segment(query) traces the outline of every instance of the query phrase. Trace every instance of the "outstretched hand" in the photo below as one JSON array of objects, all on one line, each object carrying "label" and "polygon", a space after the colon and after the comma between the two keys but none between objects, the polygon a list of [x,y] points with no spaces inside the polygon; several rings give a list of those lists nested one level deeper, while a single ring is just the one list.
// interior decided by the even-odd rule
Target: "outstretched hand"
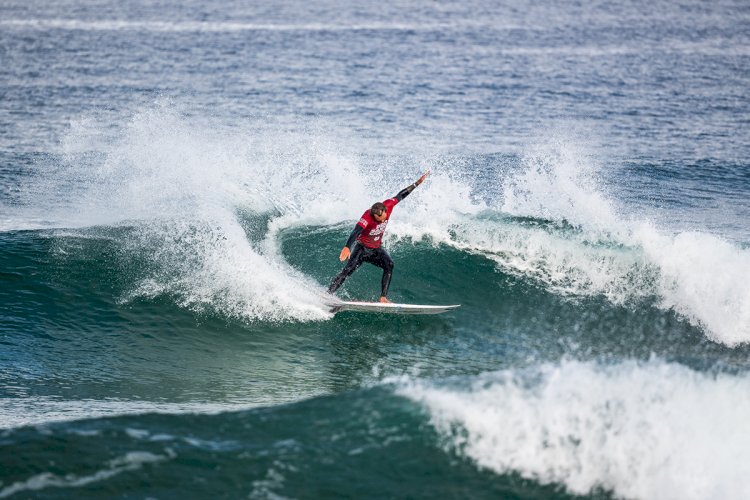
[{"label": "outstretched hand", "polygon": [[346,245],[341,251],[339,259],[342,262],[348,259],[350,255],[350,250]]},{"label": "outstretched hand", "polygon": [[416,184],[417,186],[422,184],[422,183],[429,174],[432,171],[428,169],[416,182]]}]

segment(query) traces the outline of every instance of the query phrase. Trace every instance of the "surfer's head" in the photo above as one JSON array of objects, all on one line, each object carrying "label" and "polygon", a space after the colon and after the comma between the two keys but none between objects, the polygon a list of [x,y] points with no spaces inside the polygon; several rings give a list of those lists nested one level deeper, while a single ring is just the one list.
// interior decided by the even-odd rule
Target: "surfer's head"
[{"label": "surfer's head", "polygon": [[382,222],[386,219],[387,211],[386,206],[381,202],[377,202],[372,205],[370,212],[373,218],[378,222]]}]

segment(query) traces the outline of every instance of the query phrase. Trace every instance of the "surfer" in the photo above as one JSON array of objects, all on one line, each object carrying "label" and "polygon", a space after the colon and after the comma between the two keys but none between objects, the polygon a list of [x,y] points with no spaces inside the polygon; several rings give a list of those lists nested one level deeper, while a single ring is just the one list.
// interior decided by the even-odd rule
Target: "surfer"
[{"label": "surfer", "polygon": [[392,198],[373,204],[371,208],[364,213],[354,228],[339,256],[341,263],[348,259],[349,261],[342,270],[332,281],[327,292],[333,294],[355,270],[360,267],[363,262],[367,262],[383,269],[383,274],[381,282],[381,295],[379,301],[383,303],[389,303],[387,295],[392,275],[394,264],[390,256],[381,246],[382,238],[394,207],[424,181],[430,172],[429,169],[414,183],[405,188]]}]

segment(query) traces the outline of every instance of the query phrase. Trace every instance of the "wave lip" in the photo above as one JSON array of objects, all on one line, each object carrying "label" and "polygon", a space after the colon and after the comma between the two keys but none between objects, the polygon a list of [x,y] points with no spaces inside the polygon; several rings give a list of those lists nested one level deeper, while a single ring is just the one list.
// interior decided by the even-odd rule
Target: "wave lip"
[{"label": "wave lip", "polygon": [[445,437],[445,447],[469,458],[479,466],[503,474],[513,472],[542,483],[558,483],[574,494],[589,494],[603,488],[623,497],[665,499],[746,498],[750,493],[750,482],[744,466],[750,459],[750,439],[744,431],[750,418],[750,377],[746,374],[736,376],[699,373],[679,365],[653,360],[647,363],[626,362],[611,367],[577,362],[546,365],[523,372],[509,370],[481,375],[468,381],[468,387],[455,387],[420,381],[401,381],[397,387],[398,393],[424,405],[429,411],[432,425]]}]

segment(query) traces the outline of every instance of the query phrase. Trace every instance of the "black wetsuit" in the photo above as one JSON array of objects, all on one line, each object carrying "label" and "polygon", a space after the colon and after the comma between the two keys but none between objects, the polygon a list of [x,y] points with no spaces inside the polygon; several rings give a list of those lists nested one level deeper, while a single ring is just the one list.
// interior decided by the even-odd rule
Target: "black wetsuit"
[{"label": "black wetsuit", "polygon": [[[386,298],[388,291],[394,266],[394,262],[386,250],[381,247],[375,248],[370,248],[363,245],[356,240],[363,231],[363,229],[358,223],[347,240],[346,246],[350,248],[351,252],[348,262],[342,270],[332,281],[328,289],[328,293],[334,293],[344,282],[350,275],[360,267],[363,262],[367,262],[383,269],[383,274],[381,282],[381,296]],[[416,188],[417,184],[412,184],[398,193],[394,198],[399,202],[408,195]]]}]

